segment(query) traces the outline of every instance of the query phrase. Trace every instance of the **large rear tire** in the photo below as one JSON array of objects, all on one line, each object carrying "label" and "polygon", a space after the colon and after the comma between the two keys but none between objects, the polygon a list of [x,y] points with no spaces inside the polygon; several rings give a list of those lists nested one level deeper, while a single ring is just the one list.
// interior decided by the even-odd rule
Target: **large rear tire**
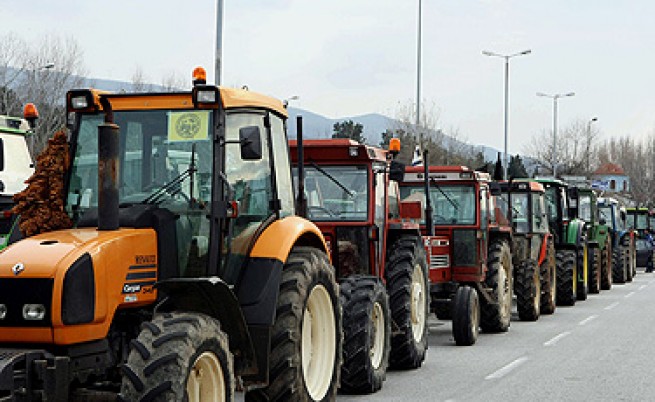
[{"label": "large rear tire", "polygon": [[577,299],[577,288],[576,253],[571,250],[562,250],[557,253],[557,305],[564,306],[574,306]]},{"label": "large rear tire", "polygon": [[294,247],[291,252],[283,269],[276,311],[276,316],[271,336],[271,348],[269,360],[269,384],[264,388],[246,390],[245,401],[326,401],[335,399],[339,381],[340,365],[342,354],[342,329],[341,310],[338,299],[338,289],[333,268],[330,264],[325,253],[313,247]]},{"label": "large rear tire", "polygon": [[340,300],[343,311],[343,330],[344,334],[343,353],[343,363],[341,369],[341,392],[364,394],[378,391],[386,377],[389,355],[391,334],[389,302],[385,287],[378,278],[356,276],[343,279],[340,284]]},{"label": "large rear tire", "polygon": [[537,321],[540,315],[541,297],[541,283],[537,261],[532,259],[528,259],[521,262],[519,268],[515,272],[515,291],[517,303],[517,307],[519,318],[524,321]]},{"label": "large rear tire", "polygon": [[155,401],[183,401],[194,402],[233,401],[235,383],[233,371],[233,358],[228,346],[228,339],[217,320],[201,313],[175,313],[156,315],[152,321],[144,323],[138,337],[131,342],[131,350],[126,364],[121,367],[123,378],[119,400],[136,402]]},{"label": "large rear tire", "polygon": [[428,273],[426,257],[422,242],[418,236],[400,236],[388,250],[385,272],[391,312],[393,331],[391,341],[390,366],[396,369],[414,369],[421,366],[425,358],[428,345],[427,339],[429,307],[430,296],[428,285]]},{"label": "large rear tire", "polygon": [[600,247],[594,246],[589,248],[588,253],[588,273],[589,293],[596,294],[600,292],[601,280],[601,252]]},{"label": "large rear tire", "polygon": [[613,274],[613,283],[623,284],[627,281],[627,268],[628,264],[626,262],[627,254],[624,246],[622,242],[613,253],[614,265],[612,274]]},{"label": "large rear tire", "polygon": [[487,271],[485,281],[485,287],[489,288],[497,301],[497,303],[490,303],[482,302],[481,309],[481,320],[480,325],[482,330],[486,332],[507,332],[510,326],[512,303],[512,292],[513,288],[512,283],[513,276],[512,271],[512,258],[510,248],[506,241],[494,241],[489,247]]},{"label": "large rear tire", "polygon": [[476,290],[469,286],[463,285],[458,288],[455,295],[453,308],[452,329],[454,338],[458,346],[469,346],[475,344],[478,336],[480,323],[480,308],[478,296]]},{"label": "large rear tire", "polygon": [[555,312],[557,301],[557,266],[555,249],[551,239],[548,246],[547,256],[540,269],[541,271],[542,280],[541,287],[543,292],[541,300],[540,314],[552,314]]},{"label": "large rear tire", "polygon": [[601,290],[610,290],[612,285],[613,259],[611,237],[608,237],[606,241],[606,246],[601,255]]}]

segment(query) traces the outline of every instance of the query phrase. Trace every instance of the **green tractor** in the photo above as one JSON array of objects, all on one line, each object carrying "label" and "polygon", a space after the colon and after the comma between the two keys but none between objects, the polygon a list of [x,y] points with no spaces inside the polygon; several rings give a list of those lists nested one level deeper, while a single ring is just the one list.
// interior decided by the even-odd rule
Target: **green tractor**
[{"label": "green tractor", "polygon": [[569,206],[568,185],[561,180],[550,178],[539,178],[534,180],[544,185],[546,193],[546,205],[550,231],[553,235],[556,252],[557,276],[557,305],[570,306],[574,305],[577,300],[586,300],[588,286],[587,281],[587,258],[588,252],[586,238],[585,222],[575,216],[569,216]]},{"label": "green tractor", "polygon": [[609,230],[606,220],[602,224],[599,220],[597,197],[595,193],[591,188],[579,187],[569,187],[570,210],[571,216],[575,216],[584,221],[586,229],[586,240],[588,249],[587,256],[587,273],[588,289],[589,293],[599,293],[601,288],[602,256],[608,252],[611,247],[609,240]]},{"label": "green tractor", "polygon": [[[610,289],[612,283],[625,283],[632,274],[631,268],[636,260],[635,232],[628,227],[627,222],[627,212],[625,208],[621,206],[617,200],[612,198],[598,198],[599,223],[606,222],[608,226],[610,239],[607,254],[611,256],[608,264],[602,263],[601,282],[601,288],[604,290]],[[607,265],[609,272],[604,272]]]}]

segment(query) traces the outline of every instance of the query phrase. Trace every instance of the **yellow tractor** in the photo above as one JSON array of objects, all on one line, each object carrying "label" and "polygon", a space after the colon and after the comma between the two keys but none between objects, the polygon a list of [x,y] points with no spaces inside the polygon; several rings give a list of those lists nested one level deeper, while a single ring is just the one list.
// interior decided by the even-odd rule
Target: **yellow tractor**
[{"label": "yellow tractor", "polygon": [[336,394],[341,354],[341,313],[338,301],[338,288],[322,234],[314,224],[296,216],[285,125],[287,113],[280,101],[245,90],[222,88],[205,84],[204,69],[195,70],[193,91],[174,93],[113,94],[90,90],[70,90],[66,100],[69,119],[71,163],[65,179],[65,210],[75,223],[73,228],[44,233],[16,242],[0,254],[0,401],[57,401],[107,399],[127,401],[232,401],[237,383],[245,389],[245,400],[332,400]]}]

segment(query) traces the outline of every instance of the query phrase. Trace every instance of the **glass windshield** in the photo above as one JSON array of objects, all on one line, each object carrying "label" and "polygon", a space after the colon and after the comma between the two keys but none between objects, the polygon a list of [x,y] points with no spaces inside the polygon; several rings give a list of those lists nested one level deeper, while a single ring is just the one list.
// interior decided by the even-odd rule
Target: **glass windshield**
[{"label": "glass windshield", "polygon": [[613,221],[612,216],[612,208],[609,206],[601,206],[598,208],[599,218],[599,222],[601,218],[606,220],[606,224],[611,226]]},{"label": "glass windshield", "polygon": [[[433,221],[435,225],[472,225],[476,223],[476,188],[472,185],[450,185],[440,184],[437,186],[433,184],[430,189],[430,194],[433,211]],[[401,186],[400,190],[402,199],[406,201],[421,201],[424,206],[425,204],[424,186]]]},{"label": "glass windshield", "polygon": [[[510,206],[512,210],[512,221],[514,228],[517,233],[528,233],[530,229],[528,197],[528,193],[511,193]],[[503,194],[503,198],[507,199],[507,194]]]},{"label": "glass windshield", "polygon": [[637,214],[636,225],[636,229],[640,230],[644,230],[648,228],[648,220],[647,215],[643,214]]},{"label": "glass windshield", "polygon": [[579,218],[587,222],[592,222],[592,214],[591,197],[587,195],[580,195],[579,199],[579,203],[578,212]]},{"label": "glass windshield", "polygon": [[[307,209],[310,220],[317,221],[333,221],[337,220],[354,221],[366,221],[368,217],[368,170],[367,165],[355,166],[322,166],[314,167],[310,165],[305,165],[305,192],[307,199]],[[297,169],[294,169],[294,179],[297,180]]]},{"label": "glass windshield", "polygon": [[[188,202],[192,197],[199,202],[208,202],[210,197],[211,149],[209,138],[212,117],[209,111],[150,110],[143,111],[115,112],[115,122],[120,128],[120,147],[119,152],[120,166],[118,182],[120,203],[140,203],[171,204]],[[77,215],[92,207],[97,207],[98,151],[97,139],[98,135],[98,126],[103,120],[103,115],[82,115],[73,161],[66,210],[73,215]],[[193,163],[196,169],[190,169]]]},{"label": "glass windshield", "polygon": [[553,222],[558,220],[558,216],[557,197],[559,190],[557,187],[551,186],[546,189],[546,205],[548,217],[549,221]]}]

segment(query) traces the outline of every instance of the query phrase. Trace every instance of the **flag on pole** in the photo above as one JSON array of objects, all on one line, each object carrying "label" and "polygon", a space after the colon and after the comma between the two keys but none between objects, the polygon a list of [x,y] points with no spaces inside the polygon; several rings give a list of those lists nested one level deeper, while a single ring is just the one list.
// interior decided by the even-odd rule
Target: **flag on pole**
[{"label": "flag on pole", "polygon": [[413,158],[411,164],[413,166],[422,166],[423,164],[422,155],[420,151],[420,147],[417,145],[413,154]]}]

